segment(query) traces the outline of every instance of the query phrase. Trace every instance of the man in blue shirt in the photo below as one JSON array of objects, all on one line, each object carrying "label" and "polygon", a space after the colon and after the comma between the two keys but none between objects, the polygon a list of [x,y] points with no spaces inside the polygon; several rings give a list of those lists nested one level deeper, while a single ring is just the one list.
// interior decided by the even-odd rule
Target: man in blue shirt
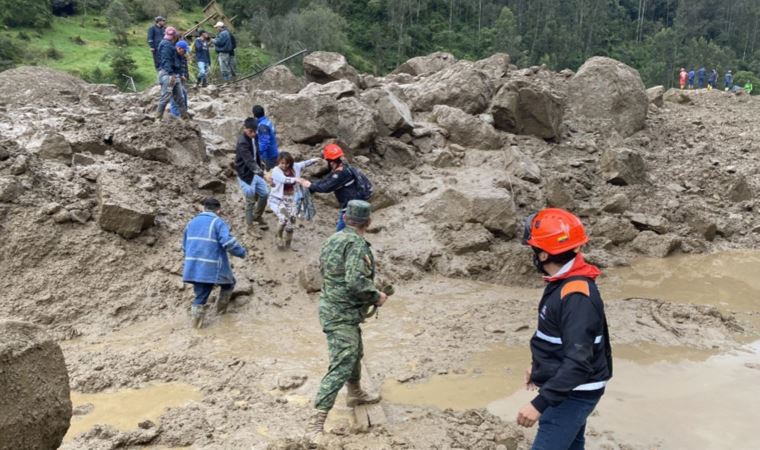
[{"label": "man in blue shirt", "polygon": [[234,59],[234,38],[223,22],[219,21],[215,25],[218,34],[216,38],[212,40],[217,53],[220,67],[224,81],[229,81],[235,76],[234,69],[235,64]]},{"label": "man in blue shirt", "polygon": [[725,91],[730,91],[733,87],[733,75],[731,70],[728,70],[724,77]]},{"label": "man in blue shirt", "polygon": [[180,116],[184,119],[189,119],[187,112],[187,106],[182,93],[182,85],[181,78],[183,69],[180,64],[174,44],[178,41],[177,30],[173,27],[167,27],[164,37],[158,47],[159,61],[159,82],[161,86],[161,90],[159,103],[155,119],[160,121],[163,117],[164,111],[172,98],[179,107]]},{"label": "man in blue shirt", "polygon": [[252,112],[257,121],[257,132],[256,137],[259,150],[267,171],[272,170],[277,164],[279,153],[275,126],[265,114],[264,108],[260,105],[253,105]]},{"label": "man in blue shirt", "polygon": [[211,65],[210,54],[210,38],[208,32],[200,29],[198,38],[195,40],[194,45],[195,58],[197,63],[198,71],[198,75],[196,87],[201,86],[206,87],[208,84],[208,74]]},{"label": "man in blue shirt", "polygon": [[224,314],[231,298],[235,283],[235,279],[229,262],[228,253],[243,259],[246,255],[246,250],[231,233],[228,225],[220,216],[221,204],[216,198],[207,198],[204,202],[204,211],[192,219],[187,225],[184,233],[183,246],[184,258],[183,281],[193,284],[195,296],[191,308],[192,324],[194,328],[202,328],[206,303],[214,287],[219,284],[221,290],[216,302],[216,310],[218,314]]}]

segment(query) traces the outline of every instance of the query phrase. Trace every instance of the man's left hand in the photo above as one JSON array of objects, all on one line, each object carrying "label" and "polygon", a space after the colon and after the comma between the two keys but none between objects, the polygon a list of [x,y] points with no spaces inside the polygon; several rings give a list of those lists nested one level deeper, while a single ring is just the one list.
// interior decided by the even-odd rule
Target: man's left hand
[{"label": "man's left hand", "polygon": [[519,411],[517,415],[517,424],[524,427],[529,428],[533,426],[540,418],[541,414],[531,403],[526,403]]}]

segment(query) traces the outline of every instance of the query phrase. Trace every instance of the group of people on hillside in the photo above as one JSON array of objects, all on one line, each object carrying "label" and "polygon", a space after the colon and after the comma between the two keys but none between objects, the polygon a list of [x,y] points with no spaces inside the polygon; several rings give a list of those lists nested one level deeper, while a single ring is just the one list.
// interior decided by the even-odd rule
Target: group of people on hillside
[{"label": "group of people on hillside", "polygon": [[[537,395],[517,411],[516,422],[523,427],[539,426],[532,450],[584,449],[586,421],[598,404],[612,375],[612,351],[603,301],[595,282],[601,271],[585,261],[580,249],[590,240],[579,218],[563,209],[547,208],[526,218],[522,243],[531,249],[533,265],[543,276],[546,286],[539,304],[537,329],[530,342],[532,361],[525,374],[525,388],[538,391]],[[368,316],[368,310],[382,307],[393,293],[393,289],[380,288],[375,284],[376,264],[371,245],[365,237],[371,223],[371,205],[366,200],[353,198],[342,205],[340,228],[321,245],[319,260],[322,282],[319,306],[319,319],[328,346],[329,366],[319,385],[313,404],[314,408],[306,427],[305,436],[313,445],[323,443],[325,421],[341,389],[347,387],[346,403],[349,407],[380,402],[381,396],[362,389],[362,361],[364,354],[361,324]],[[204,200],[204,210],[189,222],[184,232],[183,247],[185,256],[183,280],[193,284],[195,297],[190,308],[194,327],[202,326],[206,302],[215,286],[221,286],[215,303],[217,314],[224,314],[232,297],[235,281],[227,254],[245,259],[247,251],[231,233],[229,226],[221,216],[221,204],[215,197]],[[319,162],[319,157],[296,163],[287,152],[279,153],[270,183],[264,172],[267,158],[258,151],[259,119],[247,118],[237,148],[236,170],[247,202],[252,195],[278,200],[270,203],[283,231],[283,223],[294,223],[290,186],[309,189],[328,180],[342,179],[340,173],[352,173],[339,147],[329,143],[323,150],[323,157],[330,163],[331,173],[322,180],[310,184],[301,177],[301,169]],[[250,188],[263,183],[267,192]],[[342,184],[335,192],[339,189],[347,189],[350,184]]]},{"label": "group of people on hillside", "polygon": [[166,26],[166,18],[157,15],[154,25],[148,29],[147,40],[153,59],[161,90],[156,116],[158,120],[162,119],[167,105],[170,105],[171,112],[175,117],[188,118],[187,109],[188,98],[187,85],[190,79],[189,60],[194,58],[197,68],[196,88],[208,86],[208,79],[211,68],[211,46],[215,49],[222,77],[226,81],[232,80],[236,75],[236,61],[235,56],[236,42],[234,36],[221,21],[216,23],[217,37],[212,39],[207,30],[200,30],[191,47],[182,35],[180,35],[175,27]]},{"label": "group of people on hillside", "polygon": [[[701,67],[698,69],[693,69],[687,72],[686,68],[681,68],[679,74],[679,85],[681,90],[688,89],[702,89],[706,88],[710,90],[718,88],[718,73],[717,69],[712,69],[708,77],[705,67]],[[723,78],[723,82],[724,90],[734,92],[737,88],[745,90],[749,95],[753,88],[751,81],[748,79],[743,87],[739,84],[734,84],[734,76],[732,70],[727,70]]]}]

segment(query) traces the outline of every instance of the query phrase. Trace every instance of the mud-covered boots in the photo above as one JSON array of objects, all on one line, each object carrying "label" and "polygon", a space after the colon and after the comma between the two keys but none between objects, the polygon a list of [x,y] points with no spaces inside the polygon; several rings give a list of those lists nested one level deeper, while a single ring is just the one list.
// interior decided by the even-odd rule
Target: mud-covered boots
[{"label": "mud-covered boots", "polygon": [[263,216],[267,201],[266,197],[259,197],[256,201],[252,216],[252,220],[258,223],[260,229],[267,230],[268,226]]},{"label": "mud-covered boots", "polygon": [[278,249],[282,250],[284,247],[284,236],[283,236],[285,228],[285,224],[281,223],[279,223],[277,228],[275,238],[275,244]]},{"label": "mud-covered boots", "polygon": [[253,224],[255,204],[254,200],[251,198],[245,198],[245,222],[247,226],[248,231],[252,231]]},{"label": "mud-covered boots", "polygon": [[296,251],[291,247],[292,243],[294,231],[292,230],[286,230],[285,232],[284,245],[285,249],[288,250],[292,250]]},{"label": "mud-covered boots", "polygon": [[313,443],[319,439],[323,435],[324,431],[324,426],[328,413],[328,411],[318,409],[314,409],[314,411],[308,421],[306,427],[305,438],[309,441]]},{"label": "mud-covered boots", "polygon": [[205,314],[205,310],[204,305],[191,305],[191,313],[192,327],[198,329],[202,328]]},{"label": "mud-covered boots", "polygon": [[347,406],[352,407],[364,404],[371,404],[378,403],[381,399],[380,394],[370,394],[362,389],[360,383],[352,383],[348,382],[347,387],[348,392],[347,399]]},{"label": "mud-covered boots", "polygon": [[225,314],[230,301],[232,296],[233,290],[229,289],[230,290],[224,290],[220,291],[219,295],[216,302],[216,311],[217,315],[221,315]]}]

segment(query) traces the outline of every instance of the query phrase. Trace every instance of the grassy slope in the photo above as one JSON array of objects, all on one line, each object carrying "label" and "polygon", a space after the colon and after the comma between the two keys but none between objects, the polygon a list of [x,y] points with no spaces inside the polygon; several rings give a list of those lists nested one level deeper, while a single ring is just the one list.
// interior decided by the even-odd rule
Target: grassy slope
[{"label": "grassy slope", "polygon": [[[32,39],[28,41],[30,54],[25,57],[28,62],[63,70],[78,76],[91,72],[97,67],[105,73],[110,71],[109,61],[106,56],[113,47],[104,16],[90,16],[54,17],[51,29],[36,30],[21,28],[13,29],[17,34],[23,32]],[[143,89],[153,84],[155,77],[152,58],[147,45],[147,29],[153,22],[147,21],[136,24],[129,29],[129,53],[138,65],[138,77],[136,81],[138,89]],[[173,15],[169,24],[181,30],[188,29],[202,18],[202,10],[190,12],[181,11]],[[253,59],[258,64],[268,63],[268,57],[258,49],[253,49],[241,49],[249,59]],[[47,50],[52,46],[62,54],[62,58],[54,59],[47,56]],[[80,45],[73,41],[78,35],[86,44]]]}]

